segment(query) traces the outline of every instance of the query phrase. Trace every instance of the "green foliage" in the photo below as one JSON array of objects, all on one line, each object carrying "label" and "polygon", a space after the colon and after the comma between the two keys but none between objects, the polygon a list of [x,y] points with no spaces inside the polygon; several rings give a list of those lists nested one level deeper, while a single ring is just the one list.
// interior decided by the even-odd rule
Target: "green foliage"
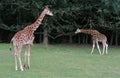
[{"label": "green foliage", "polygon": [[[38,17],[43,10],[46,5],[50,5],[49,6],[52,11],[54,15],[53,17],[45,17],[45,18],[42,23],[42,27],[40,28],[44,29],[46,26],[50,34],[56,32],[54,33],[60,34],[65,33],[72,32],[77,28],[96,29],[106,29],[103,31],[111,31],[113,32],[120,31],[120,22],[119,24],[120,18],[120,0],[1,0],[0,3],[0,24],[4,25],[2,24],[6,25],[6,26],[0,27],[1,29],[13,31],[17,31],[25,27],[27,25],[25,24],[30,24],[34,22]],[[118,32],[117,32],[118,34],[120,33]]]},{"label": "green foliage", "polygon": [[[115,1],[111,0],[83,0],[85,1],[81,0],[47,0],[49,1],[41,0],[42,1],[36,0],[20,0],[22,1],[16,0],[11,0],[13,1],[9,0],[1,0],[0,7],[2,8],[0,8],[3,12],[3,9],[7,9],[5,13],[6,13],[6,16],[10,15],[14,15],[18,14],[16,20],[17,18],[17,23],[15,24],[21,24],[23,21],[21,13],[24,12],[24,14],[26,14],[26,16],[30,16],[31,15],[34,20],[30,20],[33,21],[38,17],[40,13],[43,9],[45,5],[49,5],[53,11],[54,15],[55,15],[53,20],[54,20],[53,23],[54,23],[58,22],[56,23],[60,26],[61,25],[66,26],[70,25],[70,30],[75,26],[71,27],[71,25],[75,25],[74,24],[79,27],[80,23],[79,25],[76,21],[77,21],[82,17],[78,16],[81,15],[85,17],[83,18],[91,17],[92,20],[96,19],[97,20],[99,21],[97,22],[103,23],[102,21],[106,22],[106,19],[102,18],[105,17],[108,13],[111,17],[111,13],[117,14],[119,17],[120,4],[119,6],[120,2],[119,0],[113,0]],[[53,24],[51,25],[55,26],[53,28],[57,27]],[[28,14],[26,13],[25,12],[29,12]],[[23,23],[27,23],[29,22],[25,22]],[[2,15],[3,17],[5,16],[3,15]],[[6,18],[2,19],[5,20],[5,19]],[[67,27],[62,27],[65,28]],[[98,19],[97,17],[98,15]],[[8,19],[10,19],[9,17]],[[97,12],[99,13],[96,13]],[[62,23],[64,24],[61,24]]]}]

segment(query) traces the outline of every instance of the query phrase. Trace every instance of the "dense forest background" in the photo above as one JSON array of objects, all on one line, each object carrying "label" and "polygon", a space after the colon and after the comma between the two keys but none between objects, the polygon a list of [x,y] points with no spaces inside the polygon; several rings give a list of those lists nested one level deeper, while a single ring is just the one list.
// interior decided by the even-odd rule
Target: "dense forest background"
[{"label": "dense forest background", "polygon": [[95,29],[102,33],[106,35],[108,39],[108,43],[111,45],[120,45],[120,0],[0,0],[0,42],[3,43],[3,42],[8,43],[16,32],[24,28],[25,26],[30,24],[34,22],[42,11],[46,5],[48,5],[52,11],[54,15],[53,17],[47,16],[44,19],[42,23],[35,33],[35,38],[34,43],[42,43],[46,45],[49,43],[49,44],[58,43],[73,43],[86,44],[90,44],[92,43],[91,38],[89,35],[83,34],[74,34],[74,33],[77,28],[86,29]]}]

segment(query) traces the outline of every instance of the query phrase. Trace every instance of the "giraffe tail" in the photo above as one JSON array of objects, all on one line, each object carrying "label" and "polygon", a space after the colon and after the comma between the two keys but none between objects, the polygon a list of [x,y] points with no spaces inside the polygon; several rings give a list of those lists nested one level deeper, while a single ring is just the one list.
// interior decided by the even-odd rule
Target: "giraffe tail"
[{"label": "giraffe tail", "polygon": [[11,45],[10,44],[10,49],[8,50],[12,51]]}]

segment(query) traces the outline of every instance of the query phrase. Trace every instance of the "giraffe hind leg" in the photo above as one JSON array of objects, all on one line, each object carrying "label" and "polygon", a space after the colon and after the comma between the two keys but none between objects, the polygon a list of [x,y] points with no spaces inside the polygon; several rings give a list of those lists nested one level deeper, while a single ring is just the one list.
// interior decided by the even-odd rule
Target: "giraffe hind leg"
[{"label": "giraffe hind leg", "polygon": [[95,47],[95,42],[93,40],[93,46],[91,52],[92,55]]},{"label": "giraffe hind leg", "polygon": [[15,70],[18,70],[17,59],[18,54],[17,53],[17,48],[18,47],[14,46],[14,52],[15,64]]},{"label": "giraffe hind leg", "polygon": [[106,54],[108,54],[108,44],[106,44]]},{"label": "giraffe hind leg", "polygon": [[21,58],[19,56],[18,60],[19,58],[20,68],[22,72],[24,70],[22,64]]},{"label": "giraffe hind leg", "polygon": [[21,52],[22,46],[19,46],[18,49],[18,58],[20,66],[21,71],[23,71],[24,70],[22,65],[21,56]]},{"label": "giraffe hind leg", "polygon": [[17,55],[15,55],[15,70],[17,71],[18,70],[17,61]]},{"label": "giraffe hind leg", "polygon": [[94,49],[95,45],[94,43],[92,49],[91,54],[93,54]]}]

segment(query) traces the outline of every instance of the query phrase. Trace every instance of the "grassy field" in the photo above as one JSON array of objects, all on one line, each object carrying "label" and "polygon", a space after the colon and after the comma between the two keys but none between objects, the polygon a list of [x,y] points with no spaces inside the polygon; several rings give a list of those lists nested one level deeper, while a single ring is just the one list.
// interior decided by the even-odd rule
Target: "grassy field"
[{"label": "grassy field", "polygon": [[[31,56],[31,68],[30,70],[26,70],[22,72],[19,70],[20,71],[15,71],[14,66],[14,59],[13,52],[10,52],[9,49],[9,44],[0,44],[0,78],[119,78],[120,76],[120,49],[118,46],[117,48],[113,47],[109,48],[109,54],[107,55],[99,55],[97,50],[96,49],[93,55],[90,54],[91,48],[91,46],[86,46],[84,47],[80,45],[79,46],[73,45],[51,45],[47,48],[43,47],[42,45],[36,44],[32,47]],[[24,55],[24,51],[22,55],[23,57]]]}]

